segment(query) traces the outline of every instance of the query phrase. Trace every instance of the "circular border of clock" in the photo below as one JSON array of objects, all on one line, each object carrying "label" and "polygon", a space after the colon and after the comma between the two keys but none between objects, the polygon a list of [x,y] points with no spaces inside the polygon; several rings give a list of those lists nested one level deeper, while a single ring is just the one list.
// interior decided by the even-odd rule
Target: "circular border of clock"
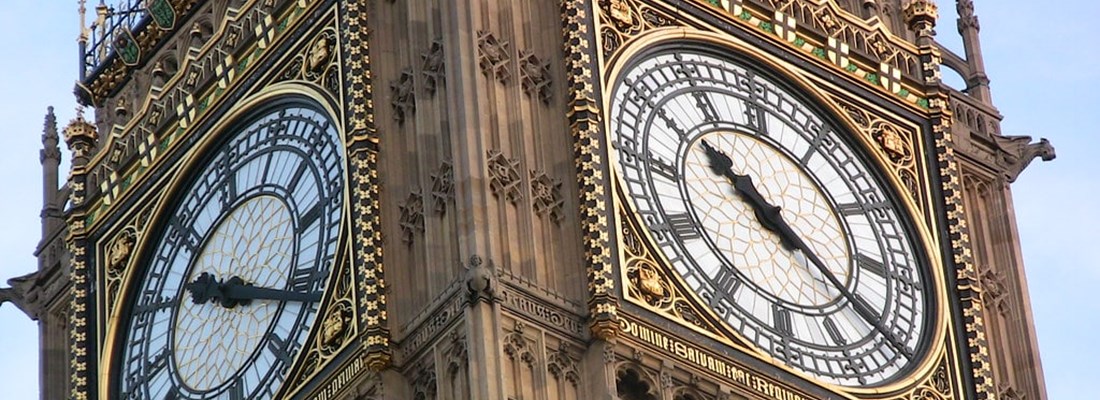
[{"label": "circular border of clock", "polygon": [[298,353],[303,350],[320,313],[321,300],[338,257],[346,192],[344,147],[335,115],[308,91],[289,88],[267,90],[264,94],[241,103],[211,127],[179,161],[181,165],[168,179],[166,195],[153,219],[156,224],[140,252],[139,267],[131,272],[112,345],[110,396],[145,398],[211,399],[218,398],[271,398],[280,390]]},{"label": "circular border of clock", "polygon": [[901,384],[925,365],[939,337],[941,312],[934,283],[939,279],[929,256],[928,238],[921,235],[906,203],[863,142],[791,73],[740,46],[706,40],[658,38],[632,47],[634,53],[621,55],[609,83],[611,96],[607,98],[608,140],[619,202],[627,210],[628,222],[645,238],[658,264],[668,266],[674,279],[729,337],[734,337],[764,358],[820,383],[849,390],[881,390]]}]

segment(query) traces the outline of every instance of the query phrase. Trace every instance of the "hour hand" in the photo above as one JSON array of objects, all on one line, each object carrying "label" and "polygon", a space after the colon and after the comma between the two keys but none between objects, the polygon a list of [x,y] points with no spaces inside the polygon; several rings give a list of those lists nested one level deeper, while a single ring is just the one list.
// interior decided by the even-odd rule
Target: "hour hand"
[{"label": "hour hand", "polygon": [[756,216],[761,225],[779,236],[782,246],[789,251],[798,247],[798,241],[793,231],[783,219],[779,207],[771,204],[757,190],[750,176],[736,173],[732,169],[733,162],[731,158],[712,146],[703,139],[701,143],[709,160],[709,166],[714,173],[727,178],[734,188],[737,194],[746,200],[753,209]]},{"label": "hour hand", "polygon": [[265,300],[311,302],[321,301],[321,293],[317,292],[306,293],[259,287],[247,283],[240,277],[234,276],[222,282],[210,273],[204,272],[193,281],[185,285],[185,289],[189,291],[195,304],[203,304],[209,301],[216,301],[225,308],[233,308],[239,305],[248,305],[253,300]]},{"label": "hour hand", "polygon": [[706,140],[702,140],[701,143],[709,160],[711,169],[715,174],[728,177],[732,172],[732,161],[728,156],[711,146]]}]

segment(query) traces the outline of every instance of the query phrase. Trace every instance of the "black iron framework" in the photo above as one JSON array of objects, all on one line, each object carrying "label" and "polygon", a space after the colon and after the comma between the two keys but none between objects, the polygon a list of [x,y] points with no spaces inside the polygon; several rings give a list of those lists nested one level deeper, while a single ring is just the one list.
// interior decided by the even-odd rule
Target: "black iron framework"
[{"label": "black iron framework", "polygon": [[295,354],[305,346],[307,332],[316,319],[320,299],[336,258],[344,195],[343,147],[331,118],[311,106],[281,100],[257,113],[212,151],[203,163],[188,173],[192,180],[165,217],[163,229],[130,291],[130,304],[118,358],[120,376],[114,377],[112,392],[123,398],[150,399],[272,398],[285,378]]},{"label": "black iron framework", "polygon": [[615,88],[610,115],[613,147],[618,155],[618,174],[640,223],[647,226],[654,243],[690,289],[697,293],[728,326],[764,352],[791,366],[829,382],[849,386],[885,385],[918,363],[928,323],[927,276],[904,216],[889,190],[850,139],[809,102],[743,62],[706,51],[680,48],[648,54],[626,71]]}]

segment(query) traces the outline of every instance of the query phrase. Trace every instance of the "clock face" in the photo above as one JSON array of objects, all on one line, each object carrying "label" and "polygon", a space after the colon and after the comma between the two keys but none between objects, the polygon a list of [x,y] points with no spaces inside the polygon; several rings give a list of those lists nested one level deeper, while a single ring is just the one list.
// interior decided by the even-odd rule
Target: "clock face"
[{"label": "clock face", "polygon": [[926,274],[914,245],[914,237],[890,191],[836,125],[823,118],[816,108],[780,85],[733,60],[701,51],[686,50],[651,54],[626,71],[615,90],[611,108],[611,136],[620,182],[640,225],[646,227],[655,245],[683,280],[727,326],[773,358],[828,383],[849,386],[871,386],[889,383],[918,360],[928,316]]},{"label": "clock face", "polygon": [[117,379],[119,398],[152,399],[271,399],[279,388],[297,352],[305,345],[308,330],[315,320],[321,296],[334,261],[341,219],[344,175],[341,143],[334,125],[326,115],[308,106],[293,103],[266,108],[212,151],[212,155],[198,168],[186,172],[193,180],[166,217],[164,229],[133,292]]}]

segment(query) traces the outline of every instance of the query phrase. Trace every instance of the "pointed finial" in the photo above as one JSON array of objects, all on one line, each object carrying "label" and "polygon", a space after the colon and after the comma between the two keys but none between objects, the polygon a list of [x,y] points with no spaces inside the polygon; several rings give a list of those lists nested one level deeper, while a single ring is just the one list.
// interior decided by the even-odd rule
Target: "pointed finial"
[{"label": "pointed finial", "polygon": [[56,117],[54,113],[54,106],[48,106],[47,113],[45,117],[44,126],[44,139],[47,137],[57,138],[57,128]]}]

